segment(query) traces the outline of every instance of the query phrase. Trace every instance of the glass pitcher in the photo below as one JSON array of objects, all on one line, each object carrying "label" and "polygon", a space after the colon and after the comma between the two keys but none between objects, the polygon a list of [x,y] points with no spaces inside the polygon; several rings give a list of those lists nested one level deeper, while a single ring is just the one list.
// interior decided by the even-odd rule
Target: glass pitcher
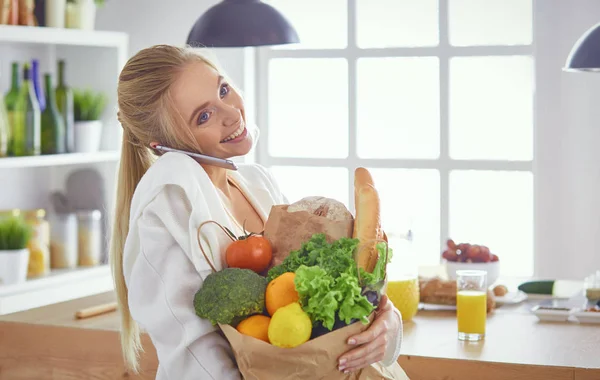
[{"label": "glass pitcher", "polygon": [[390,300],[401,313],[403,321],[410,321],[417,314],[419,303],[419,296],[418,267],[413,245],[413,234],[410,229],[406,234],[390,234],[388,237],[388,243],[393,252],[391,260],[388,264],[387,271],[388,280],[386,294]]}]

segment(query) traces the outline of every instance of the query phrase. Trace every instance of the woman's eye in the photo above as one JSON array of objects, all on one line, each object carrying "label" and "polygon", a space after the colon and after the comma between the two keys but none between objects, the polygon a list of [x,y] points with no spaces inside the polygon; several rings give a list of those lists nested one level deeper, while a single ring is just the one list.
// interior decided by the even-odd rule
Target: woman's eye
[{"label": "woman's eye", "polygon": [[220,92],[220,96],[223,97],[228,94],[229,90],[229,85],[225,84],[224,83],[221,87]]},{"label": "woman's eye", "polygon": [[208,112],[202,112],[199,117],[198,120],[198,124],[202,124],[206,122],[210,117],[210,113]]}]

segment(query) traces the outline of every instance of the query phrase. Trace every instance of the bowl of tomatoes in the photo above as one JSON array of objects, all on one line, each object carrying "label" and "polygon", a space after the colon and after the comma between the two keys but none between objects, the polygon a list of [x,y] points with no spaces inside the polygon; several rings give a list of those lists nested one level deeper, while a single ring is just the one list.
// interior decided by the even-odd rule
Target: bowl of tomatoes
[{"label": "bowl of tomatoes", "polygon": [[457,276],[456,273],[459,270],[482,270],[487,272],[487,285],[490,286],[496,282],[500,273],[500,264],[499,257],[491,252],[487,246],[477,244],[465,243],[456,244],[452,239],[448,239],[446,249],[442,252],[442,257],[445,267],[447,275],[451,280],[455,280]]}]

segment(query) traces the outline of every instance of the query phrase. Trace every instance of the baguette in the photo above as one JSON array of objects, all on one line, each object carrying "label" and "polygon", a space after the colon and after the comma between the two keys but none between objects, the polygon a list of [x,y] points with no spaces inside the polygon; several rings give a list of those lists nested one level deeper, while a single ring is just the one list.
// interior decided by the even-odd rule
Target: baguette
[{"label": "baguette", "polygon": [[381,226],[380,207],[380,200],[371,175],[367,169],[360,167],[355,170],[354,188],[355,186],[355,217],[353,231],[353,238],[357,238],[360,243],[360,249],[357,254],[356,260],[359,267],[370,273],[372,272],[379,258],[377,247],[378,242],[371,240],[387,238],[384,233]]}]

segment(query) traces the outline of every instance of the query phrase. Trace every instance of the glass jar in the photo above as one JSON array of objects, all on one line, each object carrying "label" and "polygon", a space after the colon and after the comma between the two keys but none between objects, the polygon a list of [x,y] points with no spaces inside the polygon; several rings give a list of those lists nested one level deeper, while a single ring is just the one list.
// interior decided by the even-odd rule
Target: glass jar
[{"label": "glass jar", "polygon": [[102,258],[102,230],[101,219],[102,213],[98,210],[91,210],[87,211],[77,211],[78,233],[78,264],[81,266],[94,266],[99,264]]},{"label": "glass jar", "polygon": [[585,278],[584,286],[586,298],[590,301],[600,301],[600,270]]},{"label": "glass jar", "polygon": [[76,268],[78,264],[78,223],[76,214],[72,213],[67,214],[53,214],[50,219],[51,232],[50,253],[50,265],[52,269]]},{"label": "glass jar", "polygon": [[48,221],[45,219],[46,211],[42,209],[37,209],[35,210],[28,210],[23,212],[23,217],[26,223],[32,227],[32,236],[28,245],[30,252],[30,256],[28,268],[28,276],[29,278],[41,276],[47,274],[50,270],[50,229]]},{"label": "glass jar", "polygon": [[387,276],[388,280],[386,293],[390,300],[401,313],[403,321],[411,321],[418,311],[420,293],[419,295],[418,268],[413,246],[413,234],[410,230],[404,234],[390,234],[388,237],[389,246],[392,250],[392,256],[387,268]]}]

